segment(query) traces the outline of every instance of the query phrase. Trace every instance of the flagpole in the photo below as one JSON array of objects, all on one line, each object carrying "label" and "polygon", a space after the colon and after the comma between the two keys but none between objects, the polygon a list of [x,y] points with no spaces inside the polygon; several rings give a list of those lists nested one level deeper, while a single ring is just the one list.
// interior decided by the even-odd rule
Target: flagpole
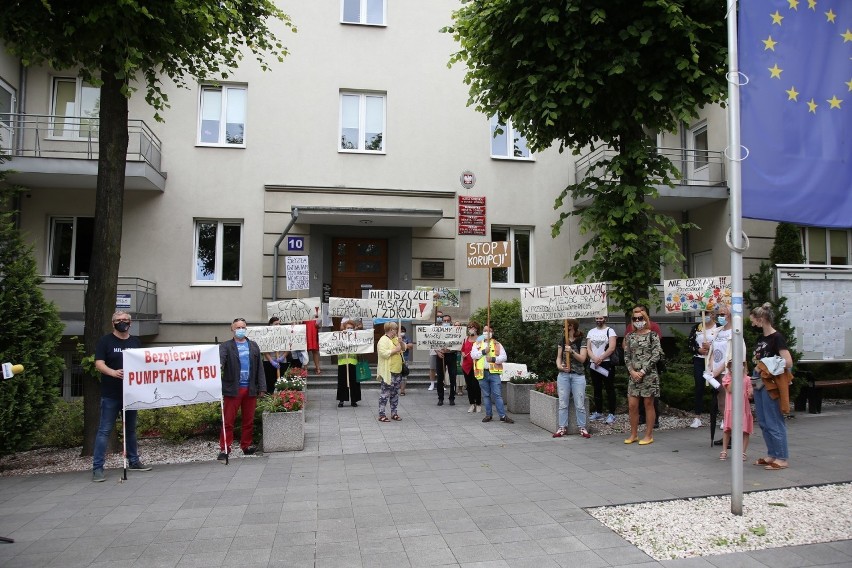
[{"label": "flagpole", "polygon": [[728,87],[728,149],[727,153],[730,213],[731,225],[727,240],[731,253],[732,303],[731,307],[732,325],[732,385],[731,464],[731,513],[742,516],[743,496],[743,462],[741,458],[743,441],[743,412],[744,408],[743,393],[744,388],[743,364],[745,357],[743,346],[743,323],[744,315],[743,292],[743,269],[742,254],[747,246],[743,247],[742,212],[740,118],[740,85],[744,81],[739,72],[738,51],[737,0],[728,0],[727,21],[729,60]]}]

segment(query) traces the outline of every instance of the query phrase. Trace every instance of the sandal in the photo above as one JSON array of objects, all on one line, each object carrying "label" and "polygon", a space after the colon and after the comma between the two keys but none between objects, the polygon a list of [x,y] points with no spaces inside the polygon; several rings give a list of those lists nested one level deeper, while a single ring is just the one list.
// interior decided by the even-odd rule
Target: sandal
[{"label": "sandal", "polygon": [[381,422],[387,422],[391,421],[386,417],[388,416],[379,416],[378,421]]},{"label": "sandal", "polygon": [[400,416],[397,414],[395,414],[391,416],[391,419],[395,421],[400,421],[402,420]]},{"label": "sandal", "polygon": [[587,428],[580,428],[580,433],[583,438],[590,438],[591,436],[591,434],[585,429]]},{"label": "sandal", "polygon": [[742,458],[744,462],[747,461],[748,457],[746,453],[743,453]]},{"label": "sandal", "polygon": [[565,433],[566,433],[564,429],[560,427],[557,430],[552,436],[554,438],[558,438],[563,437]]},{"label": "sandal", "polygon": [[724,450],[720,453],[719,460],[724,461],[726,461],[728,458],[728,454],[727,450]]},{"label": "sandal", "polygon": [[767,466],[775,462],[772,458],[760,458],[752,465],[759,466]]}]

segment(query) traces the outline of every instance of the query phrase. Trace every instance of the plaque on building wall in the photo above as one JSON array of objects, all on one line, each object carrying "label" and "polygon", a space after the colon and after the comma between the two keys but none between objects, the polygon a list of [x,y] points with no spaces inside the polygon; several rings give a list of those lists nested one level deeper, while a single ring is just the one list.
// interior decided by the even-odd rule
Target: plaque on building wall
[{"label": "plaque on building wall", "polygon": [[421,278],[426,279],[444,279],[444,261],[421,261]]}]

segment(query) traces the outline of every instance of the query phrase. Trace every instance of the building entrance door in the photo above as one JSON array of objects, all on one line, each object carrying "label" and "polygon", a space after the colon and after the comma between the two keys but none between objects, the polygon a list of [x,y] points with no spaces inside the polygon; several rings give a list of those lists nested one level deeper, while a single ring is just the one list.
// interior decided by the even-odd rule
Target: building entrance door
[{"label": "building entrance door", "polygon": [[[362,297],[362,285],[371,285],[373,289],[387,289],[388,283],[388,271],[387,267],[388,253],[388,244],[387,239],[349,238],[334,238],[332,242],[333,259],[332,274],[332,296],[356,298]],[[383,330],[380,326],[375,329],[374,334],[376,341],[383,334]],[[375,363],[377,359],[375,353],[365,356],[371,363]],[[334,318],[333,323],[335,329],[340,329],[340,318]]]}]

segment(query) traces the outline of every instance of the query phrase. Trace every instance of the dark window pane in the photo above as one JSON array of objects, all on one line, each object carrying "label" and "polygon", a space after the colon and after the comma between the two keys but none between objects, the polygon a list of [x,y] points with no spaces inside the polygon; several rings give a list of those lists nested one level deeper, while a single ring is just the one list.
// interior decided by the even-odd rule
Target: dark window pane
[{"label": "dark window pane", "polygon": [[[508,268],[496,268],[492,270],[492,282],[501,283],[508,283]],[[502,228],[492,228],[492,242],[508,241],[508,229]]]},{"label": "dark window pane", "polygon": [[528,232],[520,231],[516,231],[513,245],[514,249],[514,258],[513,262],[514,276],[514,281],[516,284],[525,283],[530,283],[530,269],[529,265],[530,255],[530,236]]},{"label": "dark window pane", "polygon": [[226,224],[223,228],[222,274],[222,281],[240,281],[240,252],[241,230],[240,225]]},{"label": "dark window pane", "polygon": [[372,243],[363,243],[357,245],[357,250],[356,254],[360,256],[381,256],[381,249],[378,244]]},{"label": "dark window pane", "polygon": [[338,243],[337,246],[337,255],[341,257],[345,257],[346,255],[346,243]]},{"label": "dark window pane", "polygon": [[73,229],[73,220],[69,220],[54,221],[53,237],[52,240],[52,253],[50,274],[54,276],[70,276],[71,252]]},{"label": "dark window pane", "polygon": [[361,261],[357,263],[356,272],[363,273],[377,273],[381,271],[381,263],[372,261]]},{"label": "dark window pane", "polygon": [[215,271],[217,227],[217,223],[198,223],[198,229],[196,267],[196,280],[202,281],[211,281],[215,279]]},{"label": "dark window pane", "polygon": [[342,273],[346,272],[346,262],[343,260],[339,260],[337,263],[337,271],[338,273]]},{"label": "dark window pane", "polygon": [[226,123],[226,142],[230,144],[244,144],[244,124],[240,123]]}]

